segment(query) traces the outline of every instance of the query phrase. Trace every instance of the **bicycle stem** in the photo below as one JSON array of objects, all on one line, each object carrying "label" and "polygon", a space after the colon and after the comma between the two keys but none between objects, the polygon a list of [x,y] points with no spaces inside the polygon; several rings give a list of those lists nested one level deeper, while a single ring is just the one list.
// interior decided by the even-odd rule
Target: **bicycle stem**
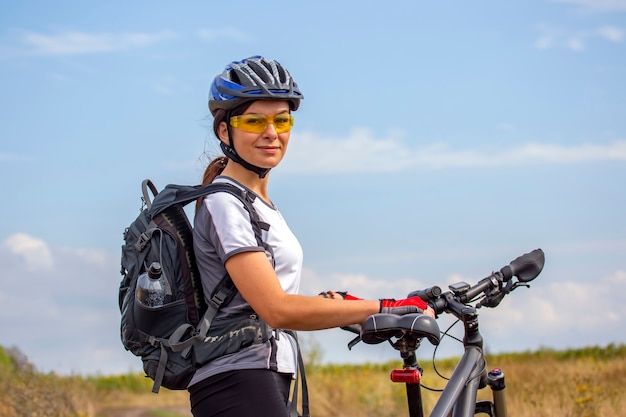
[{"label": "bicycle stem", "polygon": [[452,314],[464,323],[465,330],[464,343],[465,346],[473,345],[482,349],[483,345],[483,339],[479,332],[478,323],[478,315],[475,308],[462,303],[456,299],[453,293],[448,292],[443,295],[445,296],[435,301],[439,304],[444,304],[437,307],[437,311],[445,311]]}]

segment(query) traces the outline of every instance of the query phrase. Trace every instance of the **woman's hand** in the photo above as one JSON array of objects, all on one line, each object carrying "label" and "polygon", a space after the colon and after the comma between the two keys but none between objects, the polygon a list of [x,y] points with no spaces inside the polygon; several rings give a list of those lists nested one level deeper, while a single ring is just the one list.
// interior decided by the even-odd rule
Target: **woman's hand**
[{"label": "woman's hand", "polygon": [[335,299],[342,300],[362,300],[362,298],[355,297],[348,293],[344,291],[340,291],[336,292],[328,290],[328,291],[321,292],[319,295],[324,297],[325,298]]},{"label": "woman's hand", "polygon": [[433,307],[428,306],[426,310],[424,310],[423,314],[427,315],[433,318],[436,318],[435,311],[431,308]]}]

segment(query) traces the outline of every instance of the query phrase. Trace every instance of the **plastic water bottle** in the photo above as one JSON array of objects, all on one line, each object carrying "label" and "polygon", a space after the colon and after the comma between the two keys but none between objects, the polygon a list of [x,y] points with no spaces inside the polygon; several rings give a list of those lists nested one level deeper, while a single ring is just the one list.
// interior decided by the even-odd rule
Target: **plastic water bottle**
[{"label": "plastic water bottle", "polygon": [[148,270],[140,275],[137,282],[136,295],[138,302],[147,307],[155,308],[160,307],[170,301],[171,297],[171,291],[166,276],[162,273],[162,269],[159,262],[153,262],[150,266]]}]

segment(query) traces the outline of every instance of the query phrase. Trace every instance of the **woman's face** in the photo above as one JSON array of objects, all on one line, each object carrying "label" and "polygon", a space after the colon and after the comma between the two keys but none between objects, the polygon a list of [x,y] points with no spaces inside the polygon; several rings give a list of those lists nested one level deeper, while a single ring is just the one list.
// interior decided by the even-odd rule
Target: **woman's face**
[{"label": "woman's face", "polygon": [[[280,133],[277,132],[274,123],[268,123],[261,133],[251,133],[236,127],[231,127],[231,132],[235,149],[241,158],[253,165],[263,168],[273,168],[277,166],[285,155],[290,136],[290,130]],[[250,105],[244,112],[242,116],[254,114],[259,115],[263,115],[269,120],[279,115],[288,116],[290,108],[288,102],[283,100],[257,100]],[[227,122],[220,123],[219,133],[220,139],[227,144],[229,143],[228,139]]]}]

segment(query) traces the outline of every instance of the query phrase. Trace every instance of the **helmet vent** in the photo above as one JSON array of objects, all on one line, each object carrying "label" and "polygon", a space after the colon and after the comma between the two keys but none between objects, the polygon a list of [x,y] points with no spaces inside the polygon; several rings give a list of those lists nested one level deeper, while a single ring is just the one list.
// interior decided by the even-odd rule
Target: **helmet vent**
[{"label": "helmet vent", "polygon": [[241,81],[239,76],[237,72],[235,71],[230,71],[229,77],[231,80],[233,82],[237,84],[241,84]]},{"label": "helmet vent", "polygon": [[287,76],[283,67],[279,65],[277,65],[277,69],[280,83],[285,83],[287,80]]},{"label": "helmet vent", "polygon": [[271,72],[257,64],[257,63],[252,61],[248,61],[248,65],[258,77],[260,77],[264,83],[272,83],[273,81],[270,76]]}]

